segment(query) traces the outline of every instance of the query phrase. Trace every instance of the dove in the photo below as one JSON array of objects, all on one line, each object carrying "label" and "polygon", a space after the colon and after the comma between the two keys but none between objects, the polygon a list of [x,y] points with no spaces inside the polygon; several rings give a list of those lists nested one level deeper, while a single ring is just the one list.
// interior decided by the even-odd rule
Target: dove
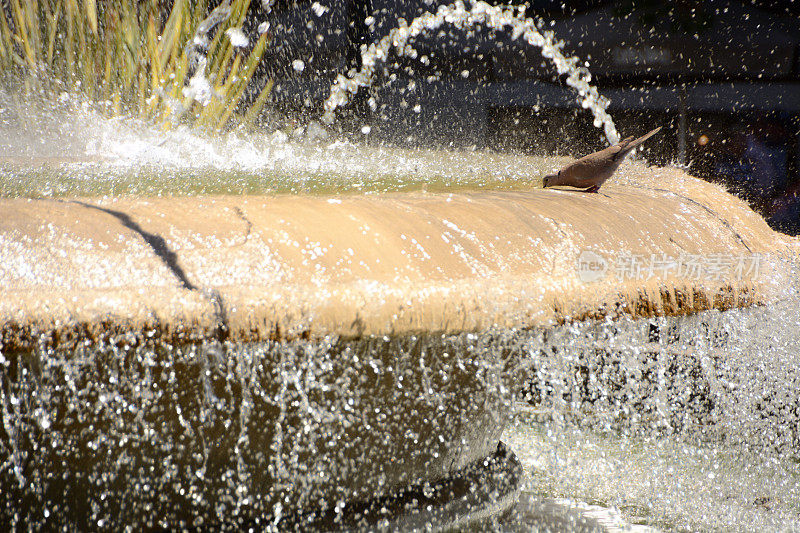
[{"label": "dove", "polygon": [[563,185],[586,189],[586,192],[597,192],[602,184],[613,175],[624,159],[627,154],[659,131],[662,127],[659,127],[636,139],[632,136],[622,140],[616,144],[597,152],[585,156],[568,165],[556,173],[545,176],[543,180],[543,187],[549,187]]}]

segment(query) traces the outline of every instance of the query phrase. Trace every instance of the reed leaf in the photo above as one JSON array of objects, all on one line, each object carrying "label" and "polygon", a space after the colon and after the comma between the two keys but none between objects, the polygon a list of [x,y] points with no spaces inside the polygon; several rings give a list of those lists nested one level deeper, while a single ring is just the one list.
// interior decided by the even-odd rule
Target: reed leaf
[{"label": "reed leaf", "polygon": [[[238,106],[245,89],[250,82],[265,50],[268,42],[268,34],[264,33],[259,38],[242,70],[239,74],[239,78],[228,99],[228,103],[225,110],[217,123],[217,128],[223,128],[231,117]],[[266,98],[261,103],[262,107]],[[271,90],[271,82],[269,86]]]},{"label": "reed leaf", "polygon": [[256,99],[245,112],[241,122],[242,127],[248,130],[252,128],[257,118],[267,101],[271,92],[274,83],[272,79],[268,80]]},{"label": "reed leaf", "polygon": [[48,25],[47,53],[45,61],[49,65],[53,65],[53,57],[55,48],[57,31],[58,31],[58,24],[61,14],[62,2],[58,2],[55,11],[49,14]]},{"label": "reed leaf", "polygon": [[4,10],[0,9],[0,60],[5,72],[11,67],[11,54],[13,53],[12,36],[5,14]]},{"label": "reed leaf", "polygon": [[23,7],[19,4],[18,0],[11,0],[11,6],[12,12],[16,22],[16,38],[17,42],[21,43],[24,54],[24,59],[27,61],[29,69],[36,70],[36,62],[33,47],[33,39],[28,34],[28,21],[30,14],[26,12],[31,10],[29,4],[24,4],[26,11],[23,11]]},{"label": "reed leaf", "polygon": [[98,27],[97,8],[95,0],[85,0],[84,4],[86,15],[87,20],[90,28],[95,36],[99,35],[98,34]]},{"label": "reed leaf", "polygon": [[[36,94],[49,98],[70,90],[113,114],[127,113],[153,119],[167,127],[175,121],[215,130],[243,124],[251,125],[268,100],[272,84],[267,82],[251,106],[242,105],[242,96],[253,81],[253,77],[270,39],[265,35],[260,36],[250,50],[235,47],[225,33],[229,28],[241,28],[252,0],[225,0],[209,13],[209,0],[174,0],[168,10],[161,9],[165,2],[158,0],[8,0],[0,5],[0,67],[5,75],[2,83],[7,84],[17,96]],[[187,52],[197,32],[204,29],[201,23],[215,12],[216,20],[206,37],[210,40],[200,72],[190,70]],[[186,97],[184,89],[190,75],[207,78],[215,90],[206,106]]]}]

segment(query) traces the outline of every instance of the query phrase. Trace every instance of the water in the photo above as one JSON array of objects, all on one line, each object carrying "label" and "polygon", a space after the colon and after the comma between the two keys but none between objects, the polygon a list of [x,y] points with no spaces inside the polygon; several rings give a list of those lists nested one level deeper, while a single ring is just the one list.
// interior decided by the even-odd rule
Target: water
[{"label": "water", "polygon": [[704,313],[689,318],[578,324],[554,329],[536,341],[528,352],[534,363],[530,401],[518,405],[516,421],[502,436],[520,457],[529,474],[527,490],[538,498],[567,498],[616,509],[628,522],[645,524],[669,531],[800,531],[800,372],[800,323],[796,283],[780,303],[766,308]]},{"label": "water", "polygon": [[[328,141],[331,133],[316,120],[290,130],[276,130],[269,134],[230,133],[223,136],[204,136],[176,124],[164,132],[126,117],[106,119],[77,95],[62,93],[56,101],[20,102],[9,94],[0,94],[0,159],[1,195],[6,196],[46,196],[128,194],[153,195],[181,193],[186,194],[300,192],[366,192],[416,189],[437,190],[468,187],[516,188],[529,186],[553,168],[554,162],[540,159],[483,154],[482,161],[474,158],[465,166],[457,155],[388,149],[364,152],[361,148],[340,140]],[[561,50],[563,44],[549,31],[541,31],[535,20],[525,16],[525,7],[492,6],[482,1],[470,0],[468,9],[462,1],[438,7],[435,13],[428,12],[407,23],[402,19],[383,39],[362,48],[362,70],[338,76],[324,105],[323,123],[333,123],[337,109],[347,104],[351,95],[375,82],[376,71],[392,50],[415,59],[414,38],[447,24],[465,30],[478,26],[509,32],[513,40],[519,39],[540,49],[575,90],[579,103],[593,113],[595,127],[602,127],[610,144],[620,140],[613,121],[605,110],[609,103],[591,84],[591,75],[577,57],[566,57]],[[214,9],[199,26],[186,52],[192,75],[183,95],[206,105],[211,97],[205,54],[213,29],[231,13],[226,2]],[[313,145],[287,142],[290,136],[317,143]],[[244,36],[238,27],[227,38],[240,41]],[[313,8],[317,17],[325,12],[322,6]]]},{"label": "water", "polygon": [[[342,356],[348,345],[337,340],[242,346],[206,343],[193,347],[163,346],[143,336],[108,337],[100,346],[53,351],[44,336],[33,357],[1,350],[2,377],[2,485],[24,493],[25,508],[37,513],[16,518],[48,526],[60,523],[63,488],[46,474],[70,465],[93,464],[87,475],[92,489],[70,489],[93,494],[86,514],[98,528],[142,523],[142,517],[159,516],[173,524],[203,516],[204,523],[249,524],[254,514],[265,528],[293,506],[276,507],[275,483],[253,475],[251,449],[272,450],[263,458],[286,483],[291,503],[323,486],[336,462],[321,460],[301,472],[302,458],[325,447],[312,440],[292,440],[282,434],[324,435],[339,441],[351,439],[338,422],[353,416],[349,402],[373,401],[370,429],[378,439],[388,428],[397,433],[409,429],[386,421],[408,419],[408,411],[375,412],[375,408],[411,400],[410,409],[452,407],[424,429],[411,429],[406,442],[435,451],[421,436],[453,435],[449,428],[481,419],[496,420],[517,412],[501,437],[519,457],[527,472],[524,497],[528,503],[568,500],[596,506],[625,523],[644,524],[666,530],[800,530],[800,461],[798,457],[800,366],[797,267],[786,266],[780,300],[769,307],[702,314],[697,317],[566,325],[543,331],[501,331],[421,341],[404,340],[390,351],[406,364],[428,369],[441,382],[430,387],[423,372],[390,378],[384,396],[371,400],[357,389],[358,378],[342,369],[343,362],[367,376],[395,376],[396,364],[380,352],[381,338],[355,348],[359,363]],[[179,158],[169,151],[160,163],[156,134],[124,132],[118,140],[111,134],[102,142],[135,148],[131,157],[123,148],[107,159],[55,164],[50,195],[106,194],[106,182],[138,181],[142,153],[169,178],[157,185],[161,194],[193,194],[185,188],[194,175],[202,188],[231,177],[236,160],[255,176],[270,163],[270,144],[259,154],[257,139],[240,151],[242,139],[218,140],[209,159]],[[498,186],[509,168],[520,176],[520,188],[536,179],[525,157],[446,153],[454,162],[442,165],[441,153],[341,144],[329,150],[334,141],[285,141],[279,146],[296,167],[284,177],[287,184],[308,165],[308,154],[325,154],[331,169],[338,164],[365,190],[380,191],[380,176],[370,158],[376,151],[396,158],[410,170],[405,182],[387,177],[388,190],[427,186],[427,171],[440,173],[443,187],[482,187],[494,175]],[[481,413],[440,380],[453,376],[427,356],[421,363],[416,346],[453,353],[452,366],[467,376],[482,372],[465,390],[482,393],[495,407]],[[499,529],[518,531],[541,525],[543,509],[531,514],[516,512]],[[3,170],[8,179],[35,182],[45,169],[17,162]],[[175,132],[175,146],[201,146],[203,137]],[[381,450],[380,442],[357,441],[348,453]],[[6,518],[19,510],[18,498],[0,504]],[[350,182],[330,180],[319,187],[326,194]],[[171,507],[177,499],[196,512],[188,516]],[[79,420],[94,427],[76,434],[68,427]],[[336,488],[325,487],[325,502],[336,506]],[[225,450],[212,465],[203,465],[214,449]],[[280,190],[274,179],[255,190]],[[69,177],[72,184],[60,190],[52,184]],[[118,511],[120,498],[129,506]]]},{"label": "water", "polygon": [[[705,313],[685,318],[591,322],[538,330],[350,341],[333,337],[317,340],[241,345],[208,341],[197,346],[179,347],[158,342],[156,331],[105,337],[98,344],[52,349],[45,335],[33,352],[2,351],[2,461],[0,476],[8,490],[0,505],[5,520],[55,527],[65,520],[64,500],[85,503],[65,516],[99,527],[189,525],[279,525],[294,506],[339,505],[375,485],[402,483],[415,467],[430,473],[451,463],[466,446],[485,452],[512,409],[515,417],[502,436],[526,468],[525,497],[529,503],[564,499],[599,506],[626,523],[640,523],[666,530],[798,530],[800,523],[800,401],[798,397],[800,329],[796,292],[774,307]],[[522,530],[545,522],[541,509],[533,516],[514,514],[497,529]],[[408,456],[400,472],[390,469],[394,456]],[[53,477],[51,472],[83,473],[77,479]]]},{"label": "water", "polygon": [[15,529],[29,523],[48,529],[74,527],[95,529],[201,527],[232,529],[246,526],[283,529],[316,517],[296,517],[295,509],[321,509],[338,514],[348,504],[428,479],[436,480],[494,451],[513,397],[512,388],[519,361],[512,358],[520,333],[510,332],[349,340],[330,337],[315,341],[271,342],[240,344],[207,341],[195,346],[175,346],[162,342],[154,330],[119,335],[110,332],[97,343],[49,349],[46,335],[32,351],[5,350],[0,358],[3,379],[0,388],[0,413],[2,417],[0,481],[5,489],[0,496],[0,521]]},{"label": "water", "polygon": [[0,197],[47,197],[125,195],[158,196],[162,195],[302,193],[321,194],[368,193],[410,190],[439,191],[484,188],[519,189],[541,184],[541,176],[566,159],[534,157],[486,152],[464,153],[363,144],[322,134],[312,124],[295,131],[273,131],[250,133],[231,132],[225,135],[208,135],[185,128],[176,128],[165,132],[132,118],[109,118],[71,100],[58,105],[33,102],[22,108],[6,101],[5,118],[0,124]]},{"label": "water", "polygon": [[[461,0],[448,5],[439,5],[435,13],[427,12],[408,23],[404,19],[399,19],[399,27],[393,29],[377,42],[362,48],[362,66],[359,71],[347,76],[338,76],[324,105],[323,122],[333,123],[336,109],[346,104],[351,96],[358,92],[360,88],[371,86],[375,79],[377,68],[389,58],[390,51],[394,49],[398,55],[404,55],[416,59],[419,55],[413,47],[413,39],[421,34],[436,30],[446,23],[460,29],[469,29],[481,25],[501,31],[510,30],[512,41],[521,38],[530,45],[540,48],[543,56],[554,64],[559,74],[568,74],[565,83],[576,90],[581,107],[591,110],[594,116],[594,127],[603,127],[609,143],[614,144],[620,140],[612,119],[605,110],[610,102],[599,94],[596,88],[590,84],[592,74],[585,68],[580,66],[578,57],[565,57],[561,51],[563,44],[555,39],[552,31],[540,32],[535,20],[525,17],[525,6],[492,6],[483,1],[470,0],[468,10]],[[375,109],[376,103],[371,99],[370,104]]]},{"label": "water", "polygon": [[[29,351],[0,347],[2,429],[0,439],[0,510],[4,522],[52,527],[74,520],[99,530],[130,525],[279,527],[296,505],[341,509],[345,500],[369,494],[367,488],[409,482],[409,472],[381,468],[394,453],[409,453],[413,468],[444,472],[465,455],[484,455],[507,417],[514,421],[502,435],[526,467],[525,502],[573,501],[599,506],[626,522],[673,530],[800,530],[800,332],[797,265],[786,265],[784,294],[771,306],[682,318],[582,323],[528,331],[487,331],[460,335],[352,340],[332,338],[241,345],[208,340],[187,347],[157,341],[157,331],[105,336],[94,345],[53,348],[46,334]],[[498,154],[442,152],[362,145],[334,138],[319,124],[306,124],[301,130],[213,137],[178,128],[165,133],[128,118],[106,119],[67,95],[63,101],[18,108],[4,103],[0,136],[0,196],[41,196],[379,192],[418,189],[446,191],[462,188],[529,188],[558,161]],[[553,36],[543,33],[519,11],[473,2],[452,4],[395,29],[387,38],[363,50],[363,71],[339,78],[326,107],[328,119],[358,87],[368,86],[392,47],[413,58],[412,38],[427,27],[483,25],[511,31],[551,56],[613,143],[617,134],[586,72],[561,55]],[[495,527],[516,531],[538,526],[546,519],[523,508]],[[65,511],[63,493],[73,494],[76,507]]]}]

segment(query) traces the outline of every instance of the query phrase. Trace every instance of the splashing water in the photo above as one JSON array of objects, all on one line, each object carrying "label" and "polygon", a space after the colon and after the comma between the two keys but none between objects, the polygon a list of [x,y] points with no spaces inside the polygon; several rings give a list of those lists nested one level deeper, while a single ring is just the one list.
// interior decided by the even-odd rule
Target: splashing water
[{"label": "splashing water", "polygon": [[314,341],[268,342],[249,345],[208,341],[196,346],[177,347],[151,340],[153,331],[107,337],[101,345],[54,350],[43,345],[29,353],[0,353],[0,522],[15,527],[31,523],[54,529],[82,526],[89,529],[209,527],[227,529],[253,523],[261,530],[283,523],[299,508],[326,509],[414,482],[421,472],[436,480],[469,456],[480,458],[493,451],[510,407],[518,333],[497,331],[478,334],[413,336],[405,339],[373,338],[351,341],[330,337]]},{"label": "splashing water", "polygon": [[505,188],[530,188],[554,165],[552,158],[483,152],[407,149],[388,146],[367,146],[327,136],[322,126],[311,123],[294,131],[255,132],[246,134],[236,131],[223,135],[210,135],[182,125],[164,132],[143,121],[131,118],[109,118],[78,102],[49,103],[43,106],[33,103],[24,106],[4,105],[4,94],[0,90],[0,105],[9,113],[5,121],[0,120],[0,197],[71,196],[197,194],[288,193],[306,192],[328,194],[426,189],[431,191],[486,187]]},{"label": "splashing water", "polygon": [[[74,495],[90,529],[144,523],[156,527],[214,527],[214,519],[234,527],[255,514],[260,529],[273,529],[298,502],[339,507],[344,493],[330,487],[337,464],[364,460],[378,468],[386,458],[378,456],[386,428],[402,433],[402,442],[434,456],[443,437],[457,443],[468,430],[505,417],[519,391],[518,366],[527,368],[527,402],[503,437],[523,460],[529,472],[527,491],[543,498],[576,498],[619,508],[627,519],[672,529],[800,530],[800,475],[797,451],[800,441],[798,293],[796,283],[776,307],[707,313],[687,318],[574,324],[546,330],[511,331],[356,342],[335,339],[237,345],[209,342],[179,347],[154,343],[147,334],[110,336],[96,345],[54,350],[45,342],[24,353],[0,349],[0,486],[0,523],[64,524],[64,491]],[[88,157],[92,162],[72,163],[62,173],[90,185],[67,183],[64,189],[38,192],[42,176],[33,172],[28,182],[17,167],[0,168],[0,180],[19,180],[24,194],[106,194],[97,184],[105,180],[116,182],[149,166],[178,184],[163,185],[167,193],[181,192],[191,175],[213,184],[226,183],[225,193],[247,191],[246,185],[229,185],[231,169],[254,176],[287,169],[286,190],[300,190],[312,172],[331,173],[330,190],[353,190],[386,172],[386,190],[401,190],[408,175],[427,186],[433,177],[470,188],[494,186],[513,175],[528,185],[540,172],[521,156],[461,155],[361,147],[339,141],[322,143],[290,142],[285,134],[210,139],[191,131],[159,132],[140,123],[69,114],[19,150],[35,146],[63,156],[66,138],[77,158]],[[521,11],[471,1],[469,10],[459,2],[422,16],[365,49],[362,70],[351,78],[338,77],[325,108],[327,120],[361,88],[370,85],[392,48],[413,58],[410,39],[447,23],[462,28],[477,24],[511,31],[550,58],[613,143],[619,137],[588,72],[563,55],[551,32],[541,33]],[[54,475],[66,464],[87,475],[72,485]],[[18,137],[0,132],[0,147],[11,154]],[[171,514],[169,497],[197,513]],[[389,483],[373,470],[371,482]],[[284,190],[272,183],[259,190]],[[145,187],[132,191],[161,194]],[[186,173],[165,173],[174,167]]]},{"label": "splashing water", "polygon": [[566,498],[587,501],[620,510],[628,521],[679,531],[796,531],[800,526],[800,371],[800,322],[796,280],[782,300],[767,308],[752,308],[722,312],[707,312],[684,318],[590,322],[560,326],[529,339],[526,351],[531,368],[527,402],[518,406],[517,420],[502,438],[515,450],[529,473],[528,490],[543,500]]},{"label": "splashing water", "polygon": [[[217,7],[199,24],[193,37],[186,47],[185,51],[190,72],[193,72],[187,84],[182,90],[183,96],[194,100],[206,107],[216,95],[210,80],[206,77],[206,71],[208,60],[206,54],[209,44],[209,35],[212,30],[227,19],[231,13],[229,2],[224,2]],[[246,38],[239,29],[230,28],[226,33],[234,46],[238,46],[236,42]],[[180,102],[171,101],[175,114],[180,114],[185,110]]]},{"label": "splashing water", "polygon": [[[527,491],[539,498],[577,498],[620,509],[626,519],[677,530],[771,530],[800,528],[800,472],[797,454],[800,438],[798,299],[794,295],[771,309],[746,309],[680,318],[591,322],[541,329],[346,341],[332,337],[319,340],[241,344],[209,342],[182,348],[150,342],[148,333],[107,337],[101,345],[54,351],[44,342],[30,353],[0,352],[1,482],[11,489],[0,497],[0,516],[18,524],[50,516],[41,524],[60,525],[73,512],[85,512],[88,523],[111,527],[138,524],[160,527],[241,524],[253,516],[267,529],[298,505],[339,506],[350,491],[399,477],[388,457],[411,452],[411,461],[441,468],[452,459],[447,450],[460,442],[491,442],[498,437],[489,430],[505,418],[520,389],[520,373],[527,377],[527,401],[503,436],[528,469]],[[75,495],[78,509],[59,509],[65,491]],[[76,479],[48,477],[65,466],[70,474],[82,472]],[[350,471],[349,488],[341,484],[340,470]],[[91,487],[91,498],[80,498],[81,487]]]},{"label": "splashing water", "polygon": [[612,119],[606,111],[609,101],[598,93],[597,89],[590,84],[591,75],[586,68],[578,66],[579,59],[575,57],[565,57],[561,50],[563,43],[555,40],[553,32],[547,31],[540,33],[534,20],[524,16],[524,7],[510,7],[492,6],[483,1],[471,1],[469,10],[459,1],[449,5],[440,6],[435,13],[426,13],[416,18],[409,24],[401,20],[399,27],[393,29],[385,37],[362,50],[362,68],[350,78],[339,74],[332,87],[330,95],[324,104],[323,121],[330,124],[334,121],[336,109],[347,104],[352,95],[356,94],[360,88],[371,86],[375,79],[377,68],[389,58],[390,51],[394,48],[398,54],[416,58],[418,53],[409,42],[426,31],[434,31],[446,23],[462,29],[481,24],[496,30],[510,30],[513,41],[521,38],[531,45],[540,48],[543,56],[553,62],[559,74],[567,74],[566,83],[578,91],[579,101],[584,109],[590,109],[594,116],[594,126],[603,128],[609,143],[613,144],[619,141],[619,135]]}]

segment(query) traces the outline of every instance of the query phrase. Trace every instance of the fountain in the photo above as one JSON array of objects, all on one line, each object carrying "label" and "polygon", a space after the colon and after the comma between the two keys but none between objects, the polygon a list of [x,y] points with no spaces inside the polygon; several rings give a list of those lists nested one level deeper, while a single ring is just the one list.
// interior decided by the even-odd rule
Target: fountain
[{"label": "fountain", "polygon": [[[162,132],[135,121],[102,118],[89,109],[70,116],[62,133],[73,145],[56,163],[41,153],[65,143],[55,133],[30,148],[39,131],[15,122],[2,140],[10,155],[0,169],[0,375],[0,523],[16,528],[407,529],[455,527],[477,519],[526,521],[525,511],[548,505],[547,520],[573,520],[578,498],[620,508],[628,519],[674,528],[742,528],[747,523],[795,525],[798,498],[796,383],[797,318],[796,241],[776,234],[742,202],[718,188],[673,169],[626,163],[600,196],[533,188],[554,160],[530,157],[369,147],[340,142],[288,142],[281,134],[215,137],[180,128]],[[376,62],[393,46],[413,55],[408,38],[444,23],[509,27],[570,69],[550,37],[513,9],[476,3],[451,5],[415,20],[365,51],[363,71],[338,79],[326,106],[328,119],[356,88],[369,82]],[[617,133],[583,70],[570,76],[610,139]],[[720,493],[708,514],[681,486],[706,479]],[[782,488],[769,488],[763,480],[743,492],[737,489],[771,468]],[[63,121],[56,112],[45,110],[39,124]]]}]

